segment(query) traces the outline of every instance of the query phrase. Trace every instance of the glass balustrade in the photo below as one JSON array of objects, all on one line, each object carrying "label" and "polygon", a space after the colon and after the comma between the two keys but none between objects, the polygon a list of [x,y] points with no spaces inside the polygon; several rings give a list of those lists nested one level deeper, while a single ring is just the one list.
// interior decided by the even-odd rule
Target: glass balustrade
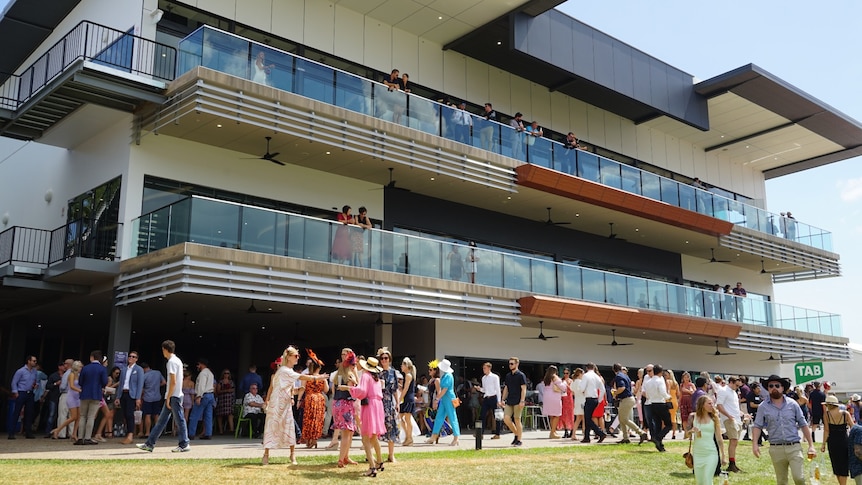
[{"label": "glass balustrade", "polygon": [[[841,336],[840,316],[748,298],[592,269],[520,255],[466,246],[422,237],[373,229],[365,230],[336,222],[198,196],[192,196],[142,216],[133,222],[134,237],[137,242],[137,254],[141,255],[183,242],[189,242],[317,261],[351,265],[379,270],[469,283],[474,275],[476,284],[547,295],[695,316],[836,336]],[[476,274],[470,274],[471,260],[476,260]]]},{"label": "glass balustrade", "polygon": [[511,127],[415,95],[389,90],[388,86],[203,25],[179,43],[179,75],[199,65],[313,99],[529,163],[577,176],[590,181],[646,197],[820,249],[832,250],[831,234],[821,229],[673,180],[581,150],[565,149],[563,145],[546,138],[538,138],[516,131]]}]

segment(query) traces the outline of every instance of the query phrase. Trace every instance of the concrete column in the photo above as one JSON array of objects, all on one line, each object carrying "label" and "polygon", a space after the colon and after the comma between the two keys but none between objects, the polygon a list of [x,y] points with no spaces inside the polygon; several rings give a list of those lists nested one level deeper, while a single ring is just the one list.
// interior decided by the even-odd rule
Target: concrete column
[{"label": "concrete column", "polygon": [[130,349],[132,329],[132,310],[127,306],[114,306],[111,310],[108,341],[107,355],[112,367],[114,364],[114,358],[115,352],[128,352],[133,349]]}]

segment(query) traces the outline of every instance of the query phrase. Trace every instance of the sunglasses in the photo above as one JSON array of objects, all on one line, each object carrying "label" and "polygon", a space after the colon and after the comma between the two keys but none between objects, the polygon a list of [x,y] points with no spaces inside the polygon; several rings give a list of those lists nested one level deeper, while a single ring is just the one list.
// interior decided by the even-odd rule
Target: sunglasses
[{"label": "sunglasses", "polygon": [[771,389],[773,388],[777,389],[781,389],[783,387],[782,384],[773,383],[769,383],[768,385],[767,383],[767,388]]}]

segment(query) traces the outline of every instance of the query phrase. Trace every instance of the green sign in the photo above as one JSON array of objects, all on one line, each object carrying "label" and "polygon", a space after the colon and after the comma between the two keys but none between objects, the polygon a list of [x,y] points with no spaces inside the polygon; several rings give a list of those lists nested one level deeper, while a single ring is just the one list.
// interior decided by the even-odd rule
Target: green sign
[{"label": "green sign", "polygon": [[796,384],[802,384],[811,381],[822,379],[824,376],[823,366],[822,362],[803,362],[795,364],[795,380]]}]

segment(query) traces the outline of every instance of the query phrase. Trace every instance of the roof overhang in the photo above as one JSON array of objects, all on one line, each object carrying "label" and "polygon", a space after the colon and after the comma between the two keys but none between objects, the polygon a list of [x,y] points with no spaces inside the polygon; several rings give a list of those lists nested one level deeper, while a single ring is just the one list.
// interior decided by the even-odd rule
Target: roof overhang
[{"label": "roof overhang", "polygon": [[[736,144],[750,145],[770,139],[774,141],[784,138],[789,141],[796,139],[793,143],[773,146],[779,149],[759,163],[757,167],[769,179],[862,155],[862,124],[841,112],[753,64],[749,64],[697,84],[694,89],[698,94],[710,99],[710,119],[715,130],[724,131],[725,125],[729,128],[736,120],[727,109],[722,108],[722,100],[742,100],[760,110],[773,115],[773,119],[758,127],[752,127],[747,134],[738,134],[723,141],[706,147],[706,151],[729,148]],[[742,103],[728,103],[728,108]]]},{"label": "roof overhang", "polygon": [[693,76],[642,52],[557,10],[551,10],[535,17],[518,11],[501,17],[444,46],[531,81],[639,123],[666,116],[700,130],[709,130],[709,121],[706,99],[695,93]]},{"label": "roof overhang", "polygon": [[4,79],[17,70],[21,65],[52,32],[67,15],[79,4],[81,0],[58,0],[44,1],[22,0],[10,0],[0,19],[0,44],[6,47],[0,51],[0,79]]}]

